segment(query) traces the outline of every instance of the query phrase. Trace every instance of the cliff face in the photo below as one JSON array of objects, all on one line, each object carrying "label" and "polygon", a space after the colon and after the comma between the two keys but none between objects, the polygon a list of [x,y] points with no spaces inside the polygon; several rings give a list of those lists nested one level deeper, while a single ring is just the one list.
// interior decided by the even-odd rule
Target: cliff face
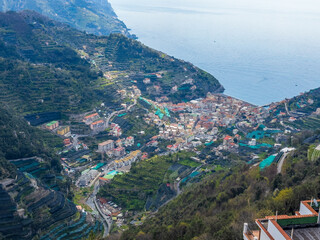
[{"label": "cliff face", "polygon": [[121,33],[127,36],[130,36],[128,30],[123,22],[118,19],[108,0],[0,0],[0,11],[6,12],[7,11],[12,11],[33,10],[53,19],[62,22],[66,23],[73,27],[86,32],[98,35],[108,35],[111,33]]}]

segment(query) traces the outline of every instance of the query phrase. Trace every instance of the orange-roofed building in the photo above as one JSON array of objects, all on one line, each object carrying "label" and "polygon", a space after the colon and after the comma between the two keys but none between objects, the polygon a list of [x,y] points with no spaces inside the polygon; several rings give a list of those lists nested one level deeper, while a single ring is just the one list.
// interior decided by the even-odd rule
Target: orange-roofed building
[{"label": "orange-roofed building", "polygon": [[103,129],[105,126],[105,122],[103,120],[99,120],[99,121],[94,122],[90,124],[90,128],[93,130]]},{"label": "orange-roofed building", "polygon": [[108,202],[107,199],[103,198],[100,198],[99,200],[101,204],[106,204]]},{"label": "orange-roofed building", "polygon": [[115,211],[117,212],[113,212],[111,213],[113,217],[117,217],[121,212],[119,211]]},{"label": "orange-roofed building", "polygon": [[232,140],[232,137],[228,135],[223,139],[227,141]]},{"label": "orange-roofed building", "polygon": [[100,153],[107,152],[113,150],[114,146],[114,141],[112,140],[108,140],[104,142],[98,144],[98,152],[102,152]]},{"label": "orange-roofed building", "polygon": [[83,209],[82,206],[78,205],[76,206],[77,210],[81,211]]},{"label": "orange-roofed building", "polygon": [[64,138],[64,145],[66,145],[66,146],[71,144],[70,138],[66,138],[65,140]]},{"label": "orange-roofed building", "polygon": [[243,234],[243,239],[246,240],[310,240],[320,240],[320,221],[319,210],[320,200],[312,199],[314,200],[300,201],[300,210],[295,212],[295,215],[292,216],[284,215],[266,216],[265,218],[257,219],[255,220],[258,230],[251,230],[246,222],[244,223]]},{"label": "orange-roofed building", "polygon": [[99,183],[100,185],[104,185],[109,183],[112,181],[110,179],[102,178],[104,177],[99,177]]},{"label": "orange-roofed building", "polygon": [[99,120],[99,116],[98,113],[93,113],[95,114],[91,114],[89,115],[84,117],[83,122],[84,122],[88,125],[97,120],[98,118]]},{"label": "orange-roofed building", "polygon": [[223,141],[223,145],[225,145],[229,144],[233,142],[233,138],[231,136],[227,135],[228,136],[224,137]]}]

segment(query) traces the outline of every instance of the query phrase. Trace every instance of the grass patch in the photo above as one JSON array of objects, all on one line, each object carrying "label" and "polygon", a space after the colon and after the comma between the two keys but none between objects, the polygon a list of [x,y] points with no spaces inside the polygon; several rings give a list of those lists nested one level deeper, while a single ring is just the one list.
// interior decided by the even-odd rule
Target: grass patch
[{"label": "grass patch", "polygon": [[92,212],[92,209],[86,204],[86,200],[93,191],[94,189],[93,185],[92,187],[83,188],[77,191],[74,191],[74,195],[73,202],[77,205],[79,205],[84,209],[89,212]]},{"label": "grass patch", "polygon": [[187,166],[193,168],[199,167],[201,164],[197,162],[187,159],[185,159],[180,161],[179,160],[179,164]]}]

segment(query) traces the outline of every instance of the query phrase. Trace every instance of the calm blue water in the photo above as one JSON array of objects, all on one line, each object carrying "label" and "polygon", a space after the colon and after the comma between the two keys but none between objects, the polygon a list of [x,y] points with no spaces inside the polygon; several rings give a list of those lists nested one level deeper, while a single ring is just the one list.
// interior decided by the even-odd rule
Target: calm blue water
[{"label": "calm blue water", "polygon": [[214,75],[226,88],[226,94],[260,105],[283,99],[320,86],[319,78],[320,74],[320,5],[319,0],[202,0],[110,0],[117,14],[138,37],[141,42],[149,46],[167,53],[175,57],[189,61]]}]

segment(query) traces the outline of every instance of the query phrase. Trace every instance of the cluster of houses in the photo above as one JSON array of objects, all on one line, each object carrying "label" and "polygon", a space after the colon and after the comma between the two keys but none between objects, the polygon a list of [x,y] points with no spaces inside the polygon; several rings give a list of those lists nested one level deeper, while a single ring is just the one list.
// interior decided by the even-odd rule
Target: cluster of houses
[{"label": "cluster of houses", "polygon": [[105,130],[106,124],[104,120],[105,119],[101,119],[98,113],[95,113],[88,115],[84,117],[83,122],[87,125],[89,125],[91,130],[97,132]]},{"label": "cluster of houses", "polygon": [[70,126],[61,126],[59,125],[59,121],[52,121],[50,122],[46,124],[45,123],[45,128],[49,130],[57,133],[58,135],[63,136],[68,136],[71,134],[70,130]]},{"label": "cluster of houses", "polygon": [[119,139],[116,141],[112,140],[108,140],[104,142],[98,144],[98,152],[102,153],[106,153],[109,157],[123,157],[121,156],[125,155],[125,147],[132,146],[134,145],[134,137],[130,136],[129,137],[121,139]]},{"label": "cluster of houses", "polygon": [[[270,112],[274,117],[271,121],[271,123],[274,123],[278,121],[287,120],[290,122],[294,122],[305,116],[307,114],[303,111],[300,111],[301,109],[312,106],[315,102],[314,100],[310,98],[300,99],[298,98],[296,102],[292,103],[290,99],[286,99],[282,101],[273,103],[268,106]],[[317,108],[312,114],[316,115],[320,115],[320,108]],[[295,109],[294,110],[289,107],[289,105],[292,105],[293,104]],[[303,92],[299,95],[303,96]],[[285,108],[282,107],[285,106]]]},{"label": "cluster of houses", "polygon": [[110,132],[108,133],[112,136],[119,137],[122,135],[122,131],[121,127],[117,124],[115,123],[111,123],[110,128]]},{"label": "cluster of houses", "polygon": [[130,165],[134,162],[141,156],[141,152],[140,150],[136,150],[136,151],[131,152],[129,155],[124,158],[123,158],[119,160],[115,160],[114,163],[116,168],[120,168],[125,166],[129,166]]},{"label": "cluster of houses", "polygon": [[[155,103],[160,109],[167,109],[178,114],[179,118],[176,118],[176,123],[168,123],[166,119],[162,119],[154,113],[149,113],[144,120],[148,123],[153,123],[159,127],[159,138],[167,140],[175,140],[176,144],[166,146],[169,151],[186,150],[196,147],[203,142],[209,144],[217,140],[217,136],[219,132],[219,127],[230,127],[239,122],[244,122],[251,126],[259,124],[263,122],[268,113],[263,107],[257,107],[237,99],[220,94],[208,94],[207,98],[195,100],[185,103],[174,104],[169,102],[163,103]],[[224,139],[223,148],[236,148],[238,140],[240,140],[240,135],[234,134],[235,136],[231,139]],[[153,141],[147,144],[156,146],[156,142]],[[223,137],[230,138],[228,136]]]},{"label": "cluster of houses", "polygon": [[158,140],[158,136],[153,136],[150,141],[146,143],[146,146],[149,147],[157,147],[159,143],[157,140]]},{"label": "cluster of houses", "polygon": [[[223,150],[237,152],[239,147],[239,143],[243,141],[237,131],[246,132],[254,131],[255,126],[260,126],[268,115],[268,111],[262,107],[257,107],[240,100],[220,94],[208,94],[206,98],[195,100],[185,103],[174,104],[169,102],[155,102],[141,98],[150,105],[153,105],[155,109],[161,110],[162,115],[152,111],[145,115],[144,120],[147,124],[153,124],[159,127],[159,134],[150,139],[146,146],[157,147],[161,139],[174,141],[174,144],[167,146],[167,150],[173,152],[181,150],[193,150],[204,143],[210,145],[219,139],[223,141],[217,148],[212,149],[217,152]],[[252,136],[249,141],[245,141],[245,145],[252,147],[259,147],[256,139]],[[169,110],[174,113],[175,119],[174,123],[167,118],[163,110]],[[219,128],[226,128],[233,129],[232,135],[221,134]],[[281,133],[277,133],[275,137],[276,142],[278,142],[276,138]]]},{"label": "cluster of houses", "polygon": [[185,132],[185,130],[183,126],[179,124],[175,123],[171,123],[173,124],[165,124],[163,129],[163,127],[160,127],[159,130],[159,135],[164,138],[168,139],[183,135]]},{"label": "cluster of houses", "polygon": [[188,129],[193,128],[196,130],[204,129],[204,131],[208,131],[214,127],[229,127],[240,120],[244,119],[251,123],[257,123],[262,122],[267,115],[267,111],[263,108],[254,106],[250,104],[237,99],[220,94],[216,94],[214,95],[208,94],[207,98],[203,99],[196,100],[186,103],[173,104],[171,103],[167,104],[166,107],[173,112],[179,113],[179,123],[184,126]]},{"label": "cluster of houses", "polygon": [[116,140],[115,143],[117,147],[124,147],[122,146],[126,147],[133,146],[134,144],[134,137],[130,136],[129,137]]},{"label": "cluster of houses", "polygon": [[104,214],[111,217],[112,219],[116,224],[119,228],[123,223],[124,221],[124,217],[122,212],[121,211],[122,209],[114,203],[111,201],[106,200],[108,199],[103,198],[99,198],[98,203],[101,210]]},{"label": "cluster of houses", "polygon": [[125,153],[125,148],[121,146],[117,147],[116,148],[113,140],[109,140],[98,144],[98,152],[102,153],[106,153],[109,157],[115,156],[116,157],[120,157],[124,155]]}]

